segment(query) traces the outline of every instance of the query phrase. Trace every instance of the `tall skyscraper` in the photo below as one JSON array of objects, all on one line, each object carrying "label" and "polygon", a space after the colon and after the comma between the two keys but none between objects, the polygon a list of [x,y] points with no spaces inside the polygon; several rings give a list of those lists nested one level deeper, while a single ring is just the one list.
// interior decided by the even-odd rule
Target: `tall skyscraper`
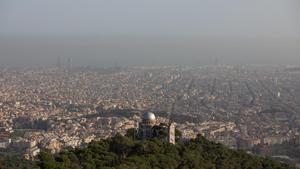
[{"label": "tall skyscraper", "polygon": [[73,67],[72,63],[72,59],[70,58],[68,58],[67,63],[67,70],[69,73],[72,69],[72,65]]},{"label": "tall skyscraper", "polygon": [[61,57],[59,55],[57,58],[57,69],[60,70],[62,69],[61,61]]}]

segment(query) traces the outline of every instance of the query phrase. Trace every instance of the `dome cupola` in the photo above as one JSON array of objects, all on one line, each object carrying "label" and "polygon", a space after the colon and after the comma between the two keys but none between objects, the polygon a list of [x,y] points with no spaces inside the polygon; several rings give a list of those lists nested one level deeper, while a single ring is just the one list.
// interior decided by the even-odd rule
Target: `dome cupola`
[{"label": "dome cupola", "polygon": [[156,122],[156,118],[154,114],[155,113],[148,112],[146,113],[144,113],[142,118],[142,122],[145,124],[155,124]]}]

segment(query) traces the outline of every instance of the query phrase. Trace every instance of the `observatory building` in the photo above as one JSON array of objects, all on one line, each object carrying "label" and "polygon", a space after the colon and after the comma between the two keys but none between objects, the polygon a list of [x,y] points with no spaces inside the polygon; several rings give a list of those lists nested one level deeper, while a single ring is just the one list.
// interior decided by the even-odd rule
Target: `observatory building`
[{"label": "observatory building", "polygon": [[139,123],[139,135],[144,139],[157,138],[168,141],[170,143],[175,144],[175,126],[173,122],[169,122],[169,124],[163,124],[165,123],[158,124],[155,116],[154,113],[148,112],[143,114],[141,123]]}]

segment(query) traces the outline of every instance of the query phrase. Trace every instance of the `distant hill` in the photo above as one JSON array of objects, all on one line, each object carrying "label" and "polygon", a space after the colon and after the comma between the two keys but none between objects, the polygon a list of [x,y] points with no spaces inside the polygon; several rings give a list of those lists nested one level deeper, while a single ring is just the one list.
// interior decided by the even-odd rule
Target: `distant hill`
[{"label": "distant hill", "polygon": [[0,162],[0,168],[24,168],[61,169],[294,169],[294,167],[257,156],[247,154],[246,152],[233,150],[229,149],[222,145],[211,142],[200,136],[194,139],[184,142],[180,141],[173,145],[159,139],[143,140],[134,139],[132,132],[128,132],[126,136],[123,136],[119,134],[112,138],[96,142],[92,142],[84,148],[69,149],[53,155],[45,151],[39,154],[37,162],[32,163],[18,159],[6,161],[3,158]]}]

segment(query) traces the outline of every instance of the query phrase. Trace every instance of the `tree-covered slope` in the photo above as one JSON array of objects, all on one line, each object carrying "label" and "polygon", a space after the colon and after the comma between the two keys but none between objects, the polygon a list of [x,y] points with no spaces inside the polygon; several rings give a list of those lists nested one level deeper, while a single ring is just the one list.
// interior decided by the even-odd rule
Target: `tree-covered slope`
[{"label": "tree-covered slope", "polygon": [[[21,168],[35,168],[35,166],[45,169],[128,169],[292,169],[293,167],[263,158],[261,157],[250,155],[242,151],[237,151],[229,149],[220,144],[213,143],[200,136],[189,141],[183,142],[178,142],[174,145],[168,143],[157,139],[147,140],[138,140],[128,136],[122,136],[118,134],[115,137],[97,142],[92,142],[84,148],[69,149],[65,150],[58,154],[53,155],[44,151],[39,156],[36,164],[31,164],[27,162]],[[1,161],[2,168],[5,168],[5,161]],[[22,161],[16,161],[12,164],[16,165]]]}]

